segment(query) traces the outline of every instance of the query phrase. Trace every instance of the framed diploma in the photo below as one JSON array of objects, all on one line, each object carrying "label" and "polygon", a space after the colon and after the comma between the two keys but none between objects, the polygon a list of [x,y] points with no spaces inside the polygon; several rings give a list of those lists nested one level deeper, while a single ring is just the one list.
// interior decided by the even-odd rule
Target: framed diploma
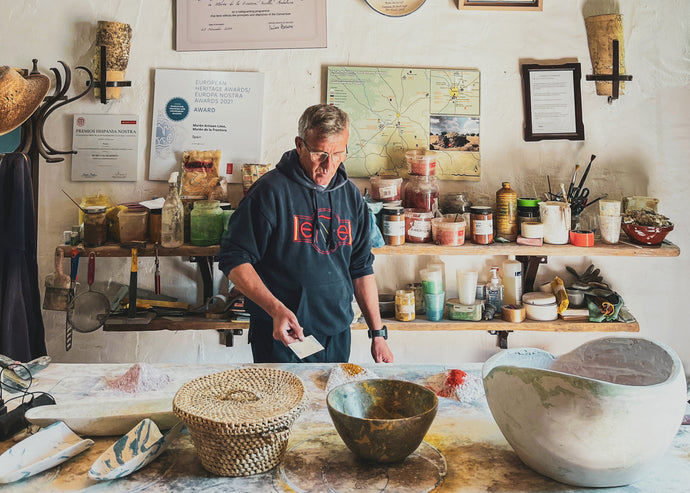
[{"label": "framed diploma", "polygon": [[524,141],[533,141],[551,139],[584,140],[584,128],[582,118],[581,90],[580,86],[581,76],[581,68],[579,63],[569,63],[560,65],[523,64],[521,68],[522,74],[525,116]]},{"label": "framed diploma", "polygon": [[226,50],[303,48],[323,48],[327,46],[327,31],[326,0],[283,0],[279,1],[233,0],[176,0],[176,51],[203,51]]},{"label": "framed diploma", "polygon": [[543,0],[462,0],[458,0],[458,9],[491,10],[534,10],[541,11],[542,9]]}]

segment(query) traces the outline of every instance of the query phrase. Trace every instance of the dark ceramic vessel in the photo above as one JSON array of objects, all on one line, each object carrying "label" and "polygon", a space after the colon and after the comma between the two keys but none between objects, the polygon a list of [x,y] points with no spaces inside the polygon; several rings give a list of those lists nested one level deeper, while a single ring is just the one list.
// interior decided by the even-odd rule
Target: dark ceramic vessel
[{"label": "dark ceramic vessel", "polygon": [[349,449],[358,456],[366,460],[383,463],[389,463],[402,461],[418,448],[435,417],[437,411],[438,399],[434,392],[420,385],[411,382],[395,380],[375,379],[344,384],[333,389],[327,396],[327,407],[337,431]]},{"label": "dark ceramic vessel", "polygon": [[673,225],[664,227],[646,226],[641,226],[631,223],[627,224],[622,222],[622,229],[630,239],[637,243],[648,245],[658,245],[663,241],[669,232],[673,230]]}]

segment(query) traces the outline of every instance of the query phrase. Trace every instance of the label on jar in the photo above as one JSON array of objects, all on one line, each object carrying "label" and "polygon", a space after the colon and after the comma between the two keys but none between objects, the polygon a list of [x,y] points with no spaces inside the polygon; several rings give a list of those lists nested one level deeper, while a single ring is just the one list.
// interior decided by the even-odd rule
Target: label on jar
[{"label": "label on jar", "polygon": [[426,238],[430,237],[431,225],[430,221],[413,221],[410,228],[408,229],[407,234],[415,237]]},{"label": "label on jar", "polygon": [[405,224],[404,220],[391,221],[384,219],[383,224],[383,230],[384,236],[405,236]]},{"label": "label on jar", "polygon": [[493,224],[492,220],[486,220],[474,219],[474,231],[476,235],[489,235],[493,234]]},{"label": "label on jar", "polygon": [[382,199],[390,198],[394,198],[398,196],[398,187],[395,185],[392,185],[388,186],[384,186],[379,188],[379,198]]}]

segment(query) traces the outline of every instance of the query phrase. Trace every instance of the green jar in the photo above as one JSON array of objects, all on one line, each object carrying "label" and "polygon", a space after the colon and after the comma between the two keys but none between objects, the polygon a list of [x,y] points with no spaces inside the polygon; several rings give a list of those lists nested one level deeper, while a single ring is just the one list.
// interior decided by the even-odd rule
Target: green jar
[{"label": "green jar", "polygon": [[216,200],[202,200],[194,202],[194,207],[190,214],[190,237],[192,245],[201,246],[207,246],[219,244],[223,233],[223,212],[220,206],[220,201]]}]

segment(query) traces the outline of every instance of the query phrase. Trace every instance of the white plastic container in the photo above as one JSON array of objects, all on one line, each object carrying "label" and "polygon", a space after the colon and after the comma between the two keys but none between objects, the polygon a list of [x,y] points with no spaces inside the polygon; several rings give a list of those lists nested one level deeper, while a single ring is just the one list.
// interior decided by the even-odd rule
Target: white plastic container
[{"label": "white plastic container", "polygon": [[522,296],[522,263],[516,260],[514,255],[510,255],[508,259],[503,262],[503,276],[502,274],[504,289],[504,304],[509,305],[520,305]]},{"label": "white plastic container", "polygon": [[502,306],[504,305],[504,287],[501,283],[498,273],[499,267],[491,267],[491,277],[489,282],[486,286],[487,302],[494,306],[497,314],[501,313]]}]

